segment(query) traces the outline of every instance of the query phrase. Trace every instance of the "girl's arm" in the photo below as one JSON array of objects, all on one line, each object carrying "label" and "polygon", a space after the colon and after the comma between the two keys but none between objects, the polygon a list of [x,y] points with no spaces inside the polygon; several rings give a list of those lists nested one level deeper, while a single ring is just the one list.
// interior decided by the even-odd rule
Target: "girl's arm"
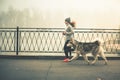
[{"label": "girl's arm", "polygon": [[73,34],[74,33],[73,28],[69,26],[68,29],[69,27],[70,32],[66,32],[67,35]]}]

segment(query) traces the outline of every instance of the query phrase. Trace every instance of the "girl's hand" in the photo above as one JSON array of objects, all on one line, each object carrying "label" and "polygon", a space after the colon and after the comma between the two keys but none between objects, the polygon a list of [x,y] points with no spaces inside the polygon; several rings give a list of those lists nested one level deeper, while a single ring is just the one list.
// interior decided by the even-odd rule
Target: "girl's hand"
[{"label": "girl's hand", "polygon": [[65,35],[67,33],[65,31],[61,34]]}]

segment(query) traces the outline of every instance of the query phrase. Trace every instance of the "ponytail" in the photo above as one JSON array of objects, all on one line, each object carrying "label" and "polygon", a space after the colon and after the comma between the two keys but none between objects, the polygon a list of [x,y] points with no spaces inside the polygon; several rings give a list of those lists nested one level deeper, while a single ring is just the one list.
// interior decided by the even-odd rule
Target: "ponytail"
[{"label": "ponytail", "polygon": [[73,27],[76,27],[76,25],[75,21],[73,21],[69,24]]}]

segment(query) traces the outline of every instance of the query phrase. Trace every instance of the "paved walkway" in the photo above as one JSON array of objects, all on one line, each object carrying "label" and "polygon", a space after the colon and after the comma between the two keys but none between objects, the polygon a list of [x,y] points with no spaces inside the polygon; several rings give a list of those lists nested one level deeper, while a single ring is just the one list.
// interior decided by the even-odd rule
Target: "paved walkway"
[{"label": "paved walkway", "polygon": [[77,60],[72,62],[66,63],[65,63],[61,60],[50,60],[32,59],[0,59],[0,80],[120,80],[120,60],[109,60],[109,64],[108,65],[104,65],[103,62],[103,60],[98,61],[96,64],[97,65],[88,65],[82,60]]}]

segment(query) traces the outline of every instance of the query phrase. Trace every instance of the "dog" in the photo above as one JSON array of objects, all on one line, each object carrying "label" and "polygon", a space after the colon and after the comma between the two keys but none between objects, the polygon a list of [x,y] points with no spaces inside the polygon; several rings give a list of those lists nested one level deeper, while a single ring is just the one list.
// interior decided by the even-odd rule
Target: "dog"
[{"label": "dog", "polygon": [[[101,43],[99,40],[94,41],[94,42],[87,43],[76,41],[78,40],[71,39],[67,45],[68,46],[75,48],[75,54],[72,58],[67,61],[70,62],[78,58],[80,54],[82,55],[84,59],[88,64],[95,64],[98,59],[98,55],[102,57],[104,59],[106,66],[108,62],[106,58],[104,53],[104,49],[102,48]],[[90,63],[90,61],[89,61],[87,56],[85,55],[88,53],[92,53],[92,54],[94,58],[94,60]]]}]

